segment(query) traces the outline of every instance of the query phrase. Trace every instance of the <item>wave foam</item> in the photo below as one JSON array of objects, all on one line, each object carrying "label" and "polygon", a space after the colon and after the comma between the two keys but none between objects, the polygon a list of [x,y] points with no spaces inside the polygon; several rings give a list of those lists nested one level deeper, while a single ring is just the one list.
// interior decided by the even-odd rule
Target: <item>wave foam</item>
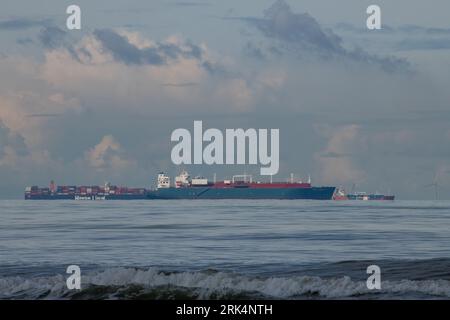
[{"label": "wave foam", "polygon": [[104,270],[82,275],[82,290],[76,293],[66,288],[66,275],[58,275],[47,277],[36,277],[32,278],[14,277],[0,278],[0,298],[62,299],[69,298],[119,298],[124,297],[175,298],[180,295],[201,299],[209,299],[241,296],[259,298],[263,297],[268,298],[291,299],[308,297],[338,299],[380,294],[395,296],[401,296],[409,294],[416,294],[438,298],[450,298],[450,281],[444,280],[425,280],[417,281],[407,280],[382,282],[382,289],[376,292],[368,290],[364,281],[353,281],[350,277],[326,278],[311,276],[267,277],[253,277],[230,273],[212,271],[192,272],[179,272],[167,273],[154,268],[145,269],[127,268],[111,268]]}]

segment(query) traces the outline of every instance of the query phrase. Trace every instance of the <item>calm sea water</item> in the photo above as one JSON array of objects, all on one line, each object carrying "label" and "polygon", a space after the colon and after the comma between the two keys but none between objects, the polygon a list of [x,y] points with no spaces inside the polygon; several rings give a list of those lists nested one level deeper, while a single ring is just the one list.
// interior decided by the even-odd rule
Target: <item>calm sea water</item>
[{"label": "calm sea water", "polygon": [[[27,298],[38,299],[93,298],[270,298],[293,299],[337,298],[341,299],[366,298],[431,298],[450,299],[450,202],[426,201],[364,202],[306,201],[237,201],[233,200],[195,201],[17,201],[1,200],[0,205],[0,298]],[[66,266],[74,264],[80,266],[82,273],[82,291],[72,291],[66,288]],[[366,286],[366,267],[376,263],[381,269],[382,287],[381,291],[369,291]]]}]

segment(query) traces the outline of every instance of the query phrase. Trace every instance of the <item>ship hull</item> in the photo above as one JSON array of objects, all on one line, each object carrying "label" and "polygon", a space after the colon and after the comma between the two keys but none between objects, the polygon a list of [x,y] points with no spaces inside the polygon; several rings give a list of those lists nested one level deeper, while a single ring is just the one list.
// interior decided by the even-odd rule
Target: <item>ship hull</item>
[{"label": "ship hull", "polygon": [[395,200],[395,196],[391,195],[381,195],[377,194],[361,195],[360,195],[351,194],[347,195],[348,200],[352,200],[371,201],[391,201]]},{"label": "ship hull", "polygon": [[147,194],[148,199],[163,199],[167,200],[176,199],[286,199],[325,200],[331,200],[335,191],[335,187],[322,187],[300,188],[225,188],[203,187],[192,187],[190,188],[168,188],[149,191]]},{"label": "ship hull", "polygon": [[42,195],[26,195],[24,200],[78,200],[82,201],[105,200],[155,200],[159,199],[163,200],[190,199],[284,199],[327,200],[331,200],[335,189],[334,187],[289,188],[273,188],[269,189],[265,188],[223,188],[196,187],[192,188],[173,188],[161,189],[149,191],[145,194],[135,195],[75,195],[77,194],[67,195],[52,194]]},{"label": "ship hull", "polygon": [[99,200],[147,200],[148,198],[146,194],[134,195],[67,195],[49,194],[47,195],[26,195],[24,200],[84,200],[88,201]]},{"label": "ship hull", "polygon": [[25,196],[25,200],[74,200],[75,195],[59,195],[43,194],[45,195],[39,194],[34,195],[32,194],[26,194]]}]

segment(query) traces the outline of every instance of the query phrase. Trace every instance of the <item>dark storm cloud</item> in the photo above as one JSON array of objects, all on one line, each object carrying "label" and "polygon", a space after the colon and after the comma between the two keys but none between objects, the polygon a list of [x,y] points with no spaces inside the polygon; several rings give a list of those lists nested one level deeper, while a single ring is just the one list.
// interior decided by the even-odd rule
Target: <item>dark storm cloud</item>
[{"label": "dark storm cloud", "polygon": [[41,19],[19,18],[14,18],[12,19],[0,21],[0,30],[22,30],[39,27],[46,27],[52,24],[50,19]]},{"label": "dark storm cloud", "polygon": [[[263,18],[247,17],[237,19],[245,21],[256,28],[267,38],[271,39],[280,45],[276,46],[280,52],[291,52],[301,55],[307,53],[311,53],[321,58],[328,59],[339,57],[380,67],[382,69],[389,72],[408,70],[409,64],[406,60],[394,57],[379,57],[371,54],[361,49],[350,50],[344,47],[342,39],[331,30],[326,29],[321,26],[316,19],[307,13],[293,13],[288,4],[283,0],[277,0],[271,7],[266,10]],[[261,51],[253,46],[251,52],[258,54],[255,56],[262,56]]]},{"label": "dark storm cloud", "polygon": [[12,148],[17,154],[23,156],[29,154],[24,139],[21,135],[13,133],[3,122],[0,118],[0,157],[4,156],[5,152],[5,148],[8,147]]},{"label": "dark storm cloud", "polygon": [[129,42],[127,38],[110,29],[94,30],[94,35],[101,43],[104,50],[109,51],[113,56],[115,60],[130,65],[161,65],[166,64],[168,58],[175,59],[182,57],[187,57],[201,59],[202,51],[198,46],[190,43],[186,44],[186,48],[182,48],[174,44],[158,43],[155,47],[145,48],[140,48]]}]

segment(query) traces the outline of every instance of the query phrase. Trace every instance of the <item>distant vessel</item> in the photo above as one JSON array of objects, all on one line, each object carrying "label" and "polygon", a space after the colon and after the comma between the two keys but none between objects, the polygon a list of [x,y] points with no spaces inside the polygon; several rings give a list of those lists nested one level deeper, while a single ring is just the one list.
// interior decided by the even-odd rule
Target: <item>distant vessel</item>
[{"label": "distant vessel", "polygon": [[37,186],[27,187],[25,190],[25,200],[132,200],[147,199],[147,190],[144,188],[131,188],[114,186],[108,183],[103,186],[60,186],[56,187],[55,182],[51,180],[50,187],[41,188]]},{"label": "distant vessel", "polygon": [[347,195],[347,196],[349,200],[395,200],[395,196],[393,195],[386,195],[377,193],[373,194],[368,194],[364,192],[358,192],[356,193],[355,193]]},{"label": "distant vessel", "polygon": [[300,199],[323,200],[331,200],[336,187],[313,187],[310,181],[306,182],[295,182],[291,176],[291,182],[265,182],[253,181],[252,176],[248,175],[234,175],[231,180],[226,180],[218,182],[210,182],[203,177],[196,177],[191,179],[185,170],[180,175],[176,177],[174,188],[170,184],[170,178],[164,173],[158,174],[158,184],[156,190],[150,190],[147,195],[149,199]]},{"label": "distant vessel", "polygon": [[180,175],[175,178],[175,185],[171,185],[169,176],[164,173],[158,174],[156,189],[134,188],[112,186],[108,183],[103,186],[58,186],[52,181],[49,188],[42,188],[35,186],[25,188],[25,200],[133,200],[146,199],[150,200],[159,199],[274,199],[300,199],[323,200],[331,200],[335,191],[335,187],[313,187],[309,178],[308,182],[294,181],[291,175],[291,182],[254,182],[251,175],[234,175],[231,180],[216,181],[212,182],[203,177],[191,178],[187,172],[183,171]]},{"label": "distant vessel", "polygon": [[334,201],[335,200],[356,200],[369,201],[374,200],[385,201],[389,201],[395,200],[395,196],[393,195],[388,195],[377,193],[372,194],[368,194],[365,192],[357,192],[349,194],[346,194],[344,190],[342,188],[338,188],[333,196]]},{"label": "distant vessel", "polygon": [[337,188],[334,195],[333,196],[333,200],[349,200],[349,199],[346,193],[345,193],[344,189],[340,188]]}]

